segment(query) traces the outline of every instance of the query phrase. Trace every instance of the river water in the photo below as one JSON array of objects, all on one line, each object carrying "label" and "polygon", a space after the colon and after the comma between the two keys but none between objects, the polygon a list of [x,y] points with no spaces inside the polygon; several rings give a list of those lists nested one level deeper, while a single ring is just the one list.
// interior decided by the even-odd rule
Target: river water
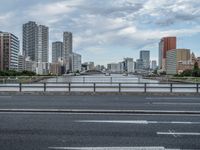
[{"label": "river water", "polygon": [[20,85],[16,83],[10,84],[0,84],[0,91],[21,91],[34,91],[45,91],[54,92],[58,91],[65,92],[146,92],[168,92],[166,93],[173,92],[190,92],[195,93],[200,90],[200,85],[199,87],[195,84],[185,84],[173,83],[173,85],[169,83],[159,83],[159,81],[153,80],[143,79],[139,76],[132,75],[126,76],[125,76],[118,74],[113,74],[110,76],[101,75],[81,76],[68,76],[56,77],[48,79],[46,79],[37,83],[26,84],[22,84],[20,89]]},{"label": "river water", "polygon": [[66,82],[70,82],[75,83],[73,82],[86,83],[158,83],[158,81],[154,80],[143,79],[141,76],[131,75],[125,76],[121,74],[111,74],[110,76],[100,75],[81,76],[64,76],[55,78],[47,79],[40,82],[60,82],[58,83]]}]

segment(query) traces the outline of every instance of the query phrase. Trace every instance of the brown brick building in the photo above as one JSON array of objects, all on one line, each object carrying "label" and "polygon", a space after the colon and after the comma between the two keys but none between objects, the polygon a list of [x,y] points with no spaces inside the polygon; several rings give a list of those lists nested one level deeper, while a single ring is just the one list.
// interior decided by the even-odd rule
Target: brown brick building
[{"label": "brown brick building", "polygon": [[174,49],[176,49],[177,42],[176,41],[176,37],[166,37],[162,38],[159,44],[159,68],[163,70],[164,71],[166,71],[166,59],[167,51]]}]

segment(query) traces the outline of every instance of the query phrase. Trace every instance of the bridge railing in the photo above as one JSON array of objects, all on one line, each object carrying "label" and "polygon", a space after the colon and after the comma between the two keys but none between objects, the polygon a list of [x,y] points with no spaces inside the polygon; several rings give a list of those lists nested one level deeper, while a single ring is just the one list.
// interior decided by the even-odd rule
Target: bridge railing
[{"label": "bridge railing", "polygon": [[21,84],[23,83],[15,84],[9,84],[11,83],[4,84],[0,84],[0,92],[12,91],[21,92],[26,92],[30,91],[35,92],[33,91],[48,92],[54,92],[58,91],[63,92],[122,92],[131,92],[152,93],[156,92],[177,93],[199,93],[200,89],[200,83],[119,83],[121,82],[115,83],[109,83],[111,82],[103,83],[98,83],[84,82],[86,83],[78,82],[72,82],[74,83],[69,82],[57,83],[54,82],[50,83],[39,83]]}]

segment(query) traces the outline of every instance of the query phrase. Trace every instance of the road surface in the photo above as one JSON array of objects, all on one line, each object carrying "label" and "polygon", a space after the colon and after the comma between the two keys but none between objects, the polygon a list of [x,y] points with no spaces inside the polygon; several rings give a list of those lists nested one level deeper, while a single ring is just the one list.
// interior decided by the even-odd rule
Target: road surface
[{"label": "road surface", "polygon": [[[149,150],[158,149],[158,150],[171,149],[200,149],[200,97],[161,97],[115,96],[30,96],[0,96],[0,150],[32,150],[78,149],[82,150],[86,149],[103,150],[101,149],[112,150],[132,150],[136,149],[140,150],[144,147]],[[147,113],[114,113],[120,110],[134,110],[147,111]],[[93,112],[86,113],[82,112],[76,112],[72,113],[63,111],[60,110],[96,110]],[[106,113],[97,113],[102,110]],[[187,112],[197,112],[193,114]],[[165,111],[170,113],[161,113]],[[152,113],[152,111],[156,111],[156,113]],[[180,114],[177,112],[184,112]],[[113,110],[113,112],[108,111]]]}]

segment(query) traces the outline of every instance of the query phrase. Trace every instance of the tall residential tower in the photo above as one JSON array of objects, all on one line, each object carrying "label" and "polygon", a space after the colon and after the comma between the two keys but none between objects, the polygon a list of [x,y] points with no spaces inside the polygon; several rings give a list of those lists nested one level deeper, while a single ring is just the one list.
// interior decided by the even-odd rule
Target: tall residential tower
[{"label": "tall residential tower", "polygon": [[63,58],[63,42],[57,41],[55,42],[53,42],[52,45],[52,62],[54,63],[59,62],[57,61],[61,58]]},{"label": "tall residential tower", "polygon": [[49,28],[43,25],[38,25],[34,22],[33,21],[29,21],[29,22],[23,25],[23,54],[27,57],[31,57],[29,58],[33,61],[40,62],[48,62],[49,48]]},{"label": "tall residential tower", "polygon": [[19,38],[14,35],[10,33],[4,32],[0,32],[0,69],[1,71],[6,70],[18,70],[18,61],[19,45]]},{"label": "tall residential tower", "polygon": [[140,50],[140,59],[141,59],[143,63],[143,67],[141,68],[146,69],[150,69],[150,51],[146,50],[142,50],[141,52]]},{"label": "tall residential tower", "polygon": [[71,72],[73,69],[72,70],[72,65],[71,56],[73,52],[72,53],[73,49],[73,39],[72,39],[73,37],[71,32],[64,32],[63,35],[63,57],[65,58],[63,58],[66,65],[66,70],[67,72]]},{"label": "tall residential tower", "polygon": [[73,47],[73,40],[72,39],[73,37],[71,32],[64,32],[63,35],[63,50],[64,58],[68,57],[71,53],[72,55]]}]

